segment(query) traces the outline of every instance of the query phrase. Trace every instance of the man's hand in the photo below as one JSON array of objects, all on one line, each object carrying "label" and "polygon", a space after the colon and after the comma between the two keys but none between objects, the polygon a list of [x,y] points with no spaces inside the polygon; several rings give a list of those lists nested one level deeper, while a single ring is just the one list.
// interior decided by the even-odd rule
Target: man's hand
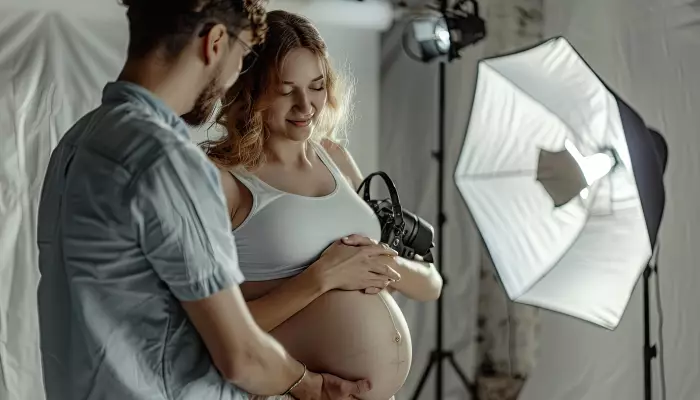
[{"label": "man's hand", "polygon": [[322,388],[322,400],[341,399],[339,400],[348,399],[357,399],[357,396],[369,391],[371,388],[369,381],[364,380],[353,382],[344,380],[333,375],[327,374],[322,374],[323,383]]},{"label": "man's hand", "polygon": [[299,400],[356,400],[358,396],[372,389],[369,381],[365,380],[361,380],[353,382],[345,380],[329,374],[318,374],[309,371],[306,376],[298,386],[292,391],[292,395]]}]

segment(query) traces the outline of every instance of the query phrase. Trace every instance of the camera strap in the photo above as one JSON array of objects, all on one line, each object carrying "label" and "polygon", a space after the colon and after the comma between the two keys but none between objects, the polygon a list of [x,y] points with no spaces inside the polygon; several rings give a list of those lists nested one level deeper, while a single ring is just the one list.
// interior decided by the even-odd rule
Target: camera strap
[{"label": "camera strap", "polygon": [[360,185],[357,191],[358,195],[364,189],[362,196],[364,201],[368,203],[371,201],[370,194],[371,180],[376,176],[380,176],[385,183],[390,195],[392,212],[394,217],[394,225],[403,227],[403,214],[399,199],[397,190],[394,183],[386,173],[382,171],[378,171],[367,176]]}]

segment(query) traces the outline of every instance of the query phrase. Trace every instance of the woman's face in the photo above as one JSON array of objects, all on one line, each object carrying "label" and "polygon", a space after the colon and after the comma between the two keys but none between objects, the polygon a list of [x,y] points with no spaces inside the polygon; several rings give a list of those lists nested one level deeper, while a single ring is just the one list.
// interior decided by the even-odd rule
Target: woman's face
[{"label": "woman's face", "polygon": [[316,121],[325,106],[327,98],[326,79],[320,58],[310,51],[304,48],[299,48],[290,52],[286,58],[281,71],[281,82],[279,87],[273,89],[271,106],[266,113],[266,122],[271,135],[279,135],[295,141],[304,141],[310,137]]}]

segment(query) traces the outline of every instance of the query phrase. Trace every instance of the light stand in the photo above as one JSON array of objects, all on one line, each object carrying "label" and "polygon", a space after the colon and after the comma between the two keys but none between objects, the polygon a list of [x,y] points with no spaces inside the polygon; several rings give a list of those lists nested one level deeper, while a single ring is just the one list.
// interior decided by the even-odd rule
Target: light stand
[{"label": "light stand", "polygon": [[[659,244],[657,235],[660,227],[661,213],[657,218],[651,218],[650,237],[655,249],[643,273],[643,325],[644,344],[643,348],[644,370],[644,400],[652,400],[653,396],[652,387],[652,361],[658,356],[657,344],[651,344],[650,289],[650,280],[654,274],[658,275],[658,248]],[[668,146],[663,136],[656,130],[647,126],[650,140],[644,144],[647,152],[654,148],[654,152],[646,154],[648,159],[656,156],[658,163],[654,169],[660,170],[661,181],[666,170],[668,161]],[[645,196],[649,204],[658,203],[650,208],[664,209],[665,201],[665,194],[659,197],[659,190],[649,186],[642,179],[640,191],[649,192],[653,191],[656,197]],[[657,279],[657,299],[659,295]],[[663,372],[662,367],[658,371]]]},{"label": "light stand", "polygon": [[[438,141],[437,148],[432,154],[438,164],[437,173],[437,238],[436,249],[437,253],[436,268],[443,278],[443,286],[447,286],[449,282],[443,271],[444,251],[443,232],[447,218],[444,210],[445,156],[445,142],[446,64],[459,56],[459,50],[467,45],[472,44],[484,37],[485,29],[484,21],[478,16],[478,5],[473,1],[473,13],[462,14],[461,17],[448,16],[447,0],[441,0],[439,10],[445,21],[446,27],[451,32],[449,46],[447,50],[447,61],[441,60],[439,65],[438,124]],[[477,399],[478,395],[475,384],[471,383],[456,361],[452,350],[445,350],[443,341],[444,333],[444,314],[443,299],[441,295],[436,302],[436,346],[431,352],[429,360],[422,373],[412,398],[414,400],[418,399],[433,367],[436,367],[435,394],[433,400],[442,400],[444,376],[443,361],[447,361],[462,382],[465,388],[471,395],[471,399]],[[463,7],[467,1],[463,0],[456,3],[458,8]],[[439,43],[430,43],[436,50],[441,47]],[[460,39],[455,39],[452,35],[453,31]],[[428,61],[425,57],[420,61]]]},{"label": "light stand", "polygon": [[[418,400],[424,386],[433,367],[436,367],[435,394],[434,400],[443,400],[443,360],[448,361],[473,399],[478,399],[478,394],[475,385],[470,382],[455,360],[453,350],[444,350],[443,337],[443,326],[444,322],[443,305],[443,298],[441,295],[436,302],[437,315],[436,320],[436,348],[431,351],[429,362],[424,369],[412,399]],[[444,210],[444,193],[445,171],[444,153],[445,145],[445,88],[446,62],[440,61],[439,68],[438,145],[437,150],[432,153],[438,164],[438,175],[437,180],[438,184],[437,197],[438,210],[436,252],[437,250],[436,268],[443,278],[443,286],[447,286],[448,281],[443,272],[443,239],[444,225],[447,220]]]},{"label": "light stand", "polygon": [[657,356],[657,349],[656,345],[651,345],[650,332],[651,321],[650,320],[650,304],[649,281],[653,273],[657,273],[656,266],[647,265],[643,274],[643,302],[644,324],[644,347],[643,351],[644,361],[644,400],[652,400],[652,385],[651,368],[653,359]]}]

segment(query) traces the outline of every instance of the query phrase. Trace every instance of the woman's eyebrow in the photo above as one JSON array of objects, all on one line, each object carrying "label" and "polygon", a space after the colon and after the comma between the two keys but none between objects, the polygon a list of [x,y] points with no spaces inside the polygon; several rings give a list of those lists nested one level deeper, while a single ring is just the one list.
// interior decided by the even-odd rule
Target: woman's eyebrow
[{"label": "woman's eyebrow", "polygon": [[[320,75],[320,76],[312,80],[312,83],[315,82],[322,80],[324,77],[324,75]],[[290,81],[283,81],[283,84],[288,85],[294,85],[294,82]]]}]

